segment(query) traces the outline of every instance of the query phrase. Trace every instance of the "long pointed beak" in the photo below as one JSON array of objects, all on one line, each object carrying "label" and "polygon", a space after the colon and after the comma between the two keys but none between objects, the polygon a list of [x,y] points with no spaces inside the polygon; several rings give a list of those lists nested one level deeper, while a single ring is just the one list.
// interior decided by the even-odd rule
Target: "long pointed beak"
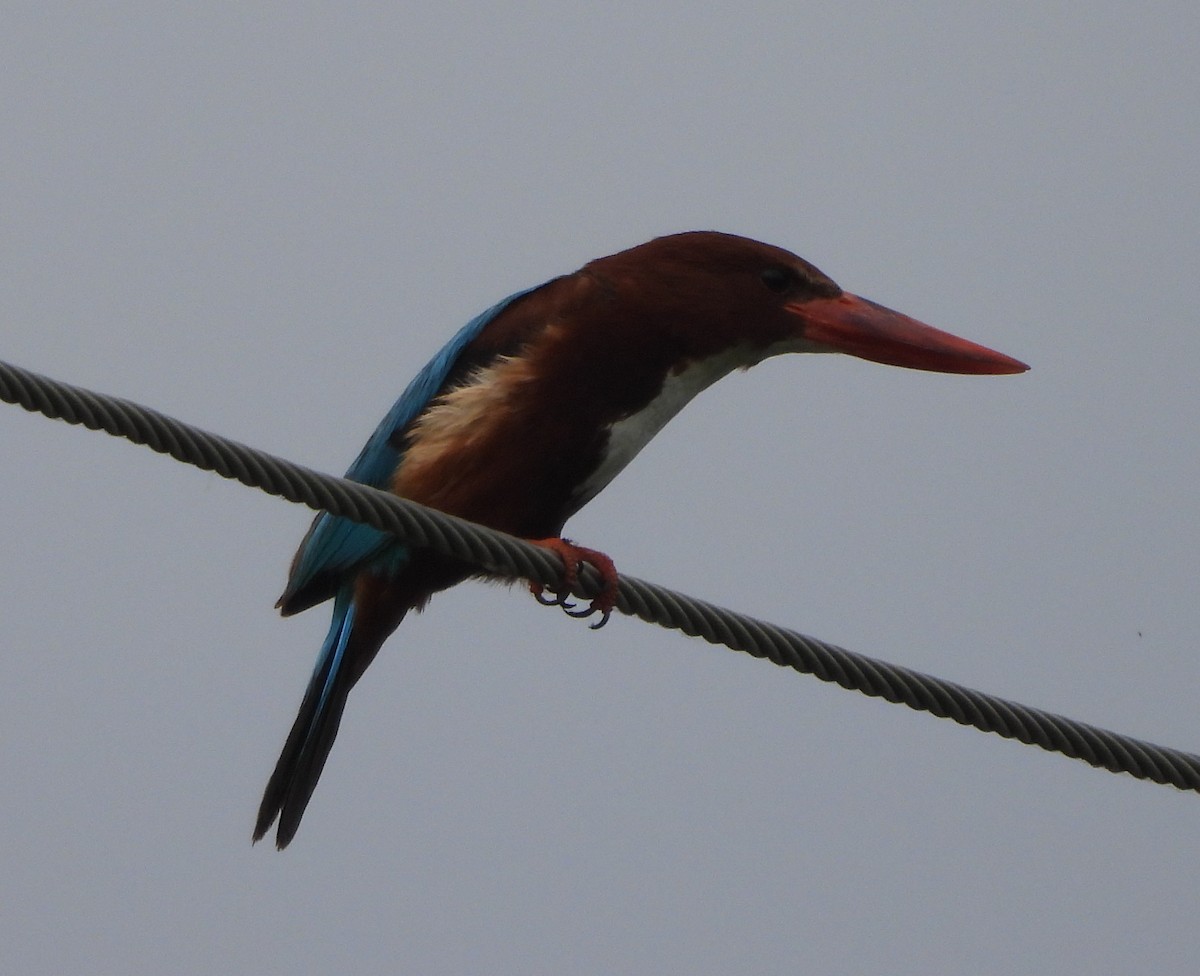
[{"label": "long pointed beak", "polygon": [[843,292],[839,297],[817,299],[786,305],[787,310],[803,321],[802,333],[805,338],[835,351],[884,364],[948,373],[977,374],[1014,374],[1026,371],[1029,367],[1020,361],[985,347],[942,331],[868,300]]}]

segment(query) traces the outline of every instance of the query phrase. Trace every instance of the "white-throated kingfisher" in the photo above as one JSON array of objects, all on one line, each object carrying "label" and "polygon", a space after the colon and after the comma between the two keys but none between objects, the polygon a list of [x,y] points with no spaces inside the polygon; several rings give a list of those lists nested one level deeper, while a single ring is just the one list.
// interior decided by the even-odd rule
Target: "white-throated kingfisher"
[{"label": "white-throated kingfisher", "polygon": [[[602,624],[615,604],[617,573],[608,557],[559,538],[566,520],[602,490],[691,398],[723,376],[784,352],[839,352],[885,364],[950,373],[1007,374],[1027,370],[1023,363],[843,291],[832,279],[790,252],[741,237],[712,231],[670,235],[592,262],[576,272],[511,295],[470,321],[413,379],[346,473],[349,478],[544,545],[557,553],[564,563],[564,586],[551,602],[561,604],[581,562],[600,570],[605,589],[581,614],[599,613]],[[324,513],[316,516],[293,561],[279,608],[287,616],[333,598],[333,618],[299,711],[265,791],[253,836],[257,842],[278,818],[276,841],[281,850],[292,840],[332,747],[349,692],[408,611],[422,609],[434,593],[484,572],[403,543],[378,530]]]}]

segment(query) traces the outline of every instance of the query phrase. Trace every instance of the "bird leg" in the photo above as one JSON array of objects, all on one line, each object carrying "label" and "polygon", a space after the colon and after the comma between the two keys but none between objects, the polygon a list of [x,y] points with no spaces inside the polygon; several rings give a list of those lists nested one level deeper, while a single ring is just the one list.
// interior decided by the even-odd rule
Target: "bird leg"
[{"label": "bird leg", "polygon": [[[599,612],[602,618],[590,625],[592,629],[599,629],[607,622],[616,603],[618,582],[618,575],[613,562],[608,556],[598,551],[579,546],[560,537],[528,541],[557,555],[563,564],[563,572],[553,597],[545,597],[545,585],[534,581],[529,584],[530,589],[540,604],[551,606],[560,606],[569,616],[583,618]],[[584,609],[575,609],[575,604],[568,599],[571,590],[578,581],[579,567],[586,563],[593,566],[601,576],[603,585],[596,597]]]}]

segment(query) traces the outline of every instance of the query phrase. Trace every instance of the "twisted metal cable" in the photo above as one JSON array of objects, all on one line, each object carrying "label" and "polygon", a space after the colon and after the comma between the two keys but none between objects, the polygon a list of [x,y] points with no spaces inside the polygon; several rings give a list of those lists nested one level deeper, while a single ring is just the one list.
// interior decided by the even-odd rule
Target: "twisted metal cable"
[{"label": "twisted metal cable", "polygon": [[[1095,767],[1200,793],[1200,756],[1142,741],[891,664],[755,619],[633,577],[621,575],[617,607],[620,612],[767,660],[840,686],[1083,761]],[[374,526],[414,546],[431,549],[500,575],[530,579],[552,587],[560,582],[561,565],[556,557],[530,543],[428,508],[386,492],[312,470],[193,427],[138,404],[68,385],[0,361],[0,399],[46,416],[121,437],[178,460],[288,500]],[[585,565],[574,594],[588,599],[600,591],[599,574]]]}]

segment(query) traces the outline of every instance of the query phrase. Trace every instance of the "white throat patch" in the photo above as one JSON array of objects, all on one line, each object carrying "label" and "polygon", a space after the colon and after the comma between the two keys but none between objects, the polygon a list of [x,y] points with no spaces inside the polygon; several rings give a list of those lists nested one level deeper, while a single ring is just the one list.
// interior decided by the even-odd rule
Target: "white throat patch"
[{"label": "white throat patch", "polygon": [[681,371],[668,374],[658,395],[640,410],[613,423],[608,429],[609,437],[604,455],[597,468],[580,488],[573,505],[576,510],[596,496],[687,403],[703,390],[735,369],[748,367],[777,352],[788,351],[781,348],[754,350],[744,347],[737,347],[703,360],[691,363]]}]

